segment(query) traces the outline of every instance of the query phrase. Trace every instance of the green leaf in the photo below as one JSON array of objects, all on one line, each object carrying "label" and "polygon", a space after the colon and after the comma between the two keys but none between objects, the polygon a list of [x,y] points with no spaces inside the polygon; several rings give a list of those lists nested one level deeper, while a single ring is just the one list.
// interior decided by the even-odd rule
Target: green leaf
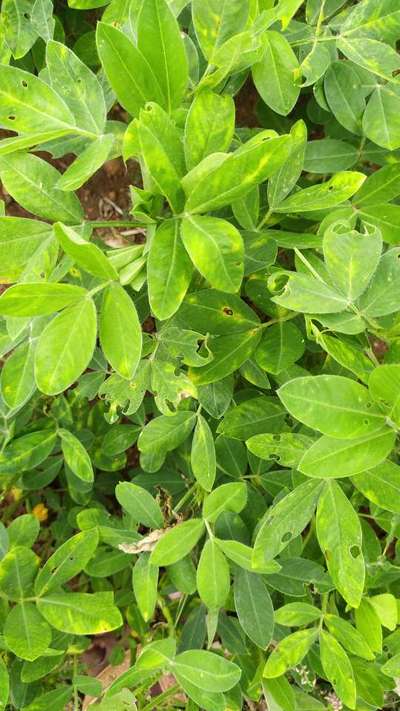
[{"label": "green leaf", "polygon": [[395,80],[393,74],[400,68],[400,60],[395,49],[384,43],[373,39],[351,37],[351,39],[341,36],[338,40],[337,45],[338,49],[351,61],[368,71],[390,82]]},{"label": "green leaf", "polygon": [[36,220],[18,217],[6,216],[8,217],[0,217],[0,260],[1,266],[0,277],[2,281],[7,282],[16,281],[23,272],[27,264],[31,258],[40,253],[44,246],[49,244],[53,239],[52,230],[51,226],[43,222]]},{"label": "green leaf", "polygon": [[364,314],[368,317],[378,317],[393,313],[399,309],[400,301],[398,286],[400,283],[400,248],[394,248],[387,251],[382,257],[372,280],[368,288],[361,297],[359,303],[359,307],[362,315]]},{"label": "green leaf", "polygon": [[188,650],[176,656],[171,669],[178,681],[188,682],[203,690],[213,692],[222,692],[227,691],[236,685],[240,678],[241,674],[240,668],[236,665],[223,657],[208,651],[200,650]]},{"label": "green leaf", "polygon": [[281,213],[300,213],[313,211],[330,209],[344,202],[354,195],[360,188],[365,180],[365,175],[359,172],[344,171],[336,174],[329,180],[321,184],[300,190],[287,198],[279,206],[275,208],[275,211]]},{"label": "green leaf", "polygon": [[317,620],[321,617],[321,612],[317,607],[305,602],[294,602],[287,604],[275,611],[275,622],[281,625],[290,627],[295,626],[301,626],[309,624]]},{"label": "green leaf", "polygon": [[256,574],[243,569],[239,569],[235,571],[234,586],[234,597],[235,609],[237,613],[240,624],[246,634],[256,645],[262,649],[266,649],[270,642],[273,636],[274,624],[274,616],[272,602],[264,582],[262,576]]},{"label": "green leaf", "polygon": [[99,331],[101,347],[106,358],[117,373],[122,377],[132,380],[140,361],[142,350],[142,330],[134,302],[125,289],[118,284],[109,285],[103,295],[103,300],[100,315]]},{"label": "green leaf", "polygon": [[150,177],[150,181],[161,194],[166,196],[174,212],[181,212],[184,204],[184,195],[181,183],[181,178],[184,173],[184,154],[180,135],[174,123],[163,109],[155,103],[147,103],[145,109],[140,111],[140,119],[137,123],[137,135],[141,154]]},{"label": "green leaf", "polygon": [[63,584],[77,575],[87,564],[94,554],[98,543],[98,533],[96,529],[83,531],[70,538],[57,548],[40,570],[35,581],[35,594],[40,597],[53,590],[57,590]]},{"label": "green leaf", "polygon": [[55,26],[55,21],[53,17],[53,3],[49,0],[35,0],[32,10],[31,19],[32,25],[33,27],[39,35],[45,42],[49,42],[53,37]]},{"label": "green leaf", "polygon": [[368,138],[379,146],[391,151],[400,148],[400,128],[398,122],[398,115],[400,108],[400,91],[398,87],[393,84],[388,84],[383,86],[377,85],[368,102],[367,107],[364,113],[362,126],[365,134]]},{"label": "green leaf", "polygon": [[257,328],[232,335],[212,337],[208,342],[209,347],[213,355],[213,359],[207,364],[200,368],[190,369],[190,376],[195,385],[206,385],[222,379],[234,372],[249,359],[258,344],[261,334]]},{"label": "green leaf", "polygon": [[382,652],[382,629],[380,620],[373,606],[368,598],[363,598],[359,607],[355,611],[355,620],[357,629],[365,639],[371,650],[379,654]]},{"label": "green leaf", "polygon": [[290,367],[295,362],[300,359],[304,352],[304,338],[301,332],[293,323],[281,321],[266,330],[255,352],[255,359],[259,366],[264,370],[271,373],[276,374]]},{"label": "green leaf", "polygon": [[244,271],[243,261],[244,255],[243,241],[239,232],[230,222],[217,218],[200,216],[186,217],[182,222],[182,239],[185,247],[194,265],[213,288],[226,292],[237,292],[240,288]]},{"label": "green leaf", "polygon": [[305,313],[315,313],[317,308],[319,314],[328,314],[341,312],[348,307],[348,303],[344,296],[323,282],[307,274],[295,273],[290,273],[288,280],[281,294],[272,298],[273,302],[288,309]]},{"label": "green leaf", "polygon": [[138,558],[132,570],[132,581],[133,589],[139,610],[145,622],[148,622],[153,616],[157,601],[158,591],[158,567],[151,564],[149,560],[151,554],[143,553]]},{"label": "green leaf", "polygon": [[391,658],[381,667],[381,671],[388,676],[395,678],[397,678],[399,673],[400,667],[400,652]]},{"label": "green leaf", "polygon": [[246,506],[247,498],[247,488],[245,482],[235,482],[233,483],[223,484],[212,491],[205,499],[203,505],[203,517],[210,522],[214,522],[222,512],[227,511],[238,513]]},{"label": "green leaf", "polygon": [[358,515],[338,484],[333,481],[328,481],[325,485],[318,502],[316,521],[317,538],[326,559],[328,570],[338,591],[349,605],[353,607],[358,607],[363,593],[365,576],[365,566],[361,548],[362,544],[362,531]]},{"label": "green leaf", "polygon": [[370,501],[387,511],[400,514],[400,466],[391,461],[387,460],[375,467],[353,477],[352,482],[357,489]]},{"label": "green leaf", "polygon": [[[283,676],[273,679],[263,680],[262,685],[264,694],[269,708],[273,711],[294,711],[298,708],[295,693],[293,687],[286,678]],[[314,711],[311,707],[305,711]]]},{"label": "green leaf", "polygon": [[18,316],[16,317],[46,315],[51,314],[73,304],[81,300],[87,292],[80,287],[69,284],[47,283],[25,283],[14,285],[7,289],[0,297],[0,313],[3,315]]},{"label": "green leaf", "polygon": [[156,231],[151,240],[147,269],[148,279],[149,299],[152,311],[158,319],[164,320],[172,316],[178,309],[184,298],[192,277],[193,267],[181,240],[179,221],[166,221]]},{"label": "green leaf", "polygon": [[33,580],[36,574],[39,563],[39,559],[34,552],[27,548],[22,546],[16,546],[7,552],[0,562],[0,590],[11,600],[18,601],[28,596],[31,591]]},{"label": "green leaf", "polygon": [[33,661],[42,655],[50,645],[52,636],[50,627],[37,610],[35,606],[32,602],[21,602],[14,607],[8,615],[4,627],[4,635],[7,646],[10,650],[19,657],[29,661]]},{"label": "green leaf", "polygon": [[[290,131],[291,141],[289,156],[277,172],[269,179],[267,191],[268,201],[270,208],[274,208],[281,203],[284,199],[291,191],[296,184],[300,176],[304,166],[305,153],[307,144],[307,127],[303,120],[299,120],[292,126]],[[277,236],[279,237],[279,231]]]},{"label": "green leaf", "polygon": [[85,593],[71,593],[57,592],[40,598],[37,602],[38,610],[49,624],[59,631],[77,635],[98,634],[109,632],[120,627],[122,623],[122,618],[120,612],[113,602],[113,593],[109,592]]},{"label": "green leaf", "polygon": [[340,700],[351,709],[356,709],[356,689],[353,672],[349,658],[343,649],[333,636],[326,632],[320,631],[320,650],[322,667],[328,679],[331,683]]},{"label": "green leaf", "polygon": [[7,129],[21,133],[27,133],[43,131],[44,125],[49,130],[69,129],[74,132],[75,121],[73,116],[65,102],[50,86],[34,75],[16,67],[3,65],[0,78],[0,95],[1,99],[0,118],[1,124]]},{"label": "green leaf", "polygon": [[234,407],[227,412],[218,427],[218,432],[228,437],[245,440],[254,435],[266,432],[277,432],[282,425],[284,417],[284,411],[277,400],[262,395],[245,401]]},{"label": "green leaf", "polygon": [[103,133],[105,127],[107,109],[102,87],[95,73],[65,44],[51,40],[46,45],[46,61],[49,83],[53,89],[62,97],[74,117],[77,126],[92,134],[92,139],[96,135]]},{"label": "green leaf", "polygon": [[1,370],[0,383],[2,396],[7,405],[12,409],[17,408],[24,404],[32,395],[36,389],[34,375],[34,344],[30,341],[19,345],[7,359]]},{"label": "green leaf", "polygon": [[248,18],[249,10],[249,5],[248,0],[234,0],[227,5],[216,0],[193,0],[192,4],[193,22],[199,44],[204,55],[211,64],[216,49],[224,43],[227,39],[240,32],[244,29]]},{"label": "green leaf", "polygon": [[9,693],[9,677],[7,669],[4,662],[1,659],[0,664],[0,709],[5,709],[8,701]]},{"label": "green leaf", "polygon": [[157,529],[163,526],[163,516],[159,505],[150,493],[146,489],[131,482],[120,482],[117,486],[115,491],[116,499],[132,519],[136,523],[140,523],[145,526]]},{"label": "green leaf", "polygon": [[40,528],[40,524],[36,517],[32,514],[22,514],[12,521],[7,530],[10,546],[14,546],[21,545],[29,548],[34,544],[38,536]]},{"label": "green leaf", "polygon": [[232,97],[228,95],[219,95],[210,91],[203,91],[197,95],[191,105],[186,120],[184,138],[184,146],[187,170],[190,170],[196,166],[205,158],[213,153],[228,151],[233,140],[235,117],[235,107]]},{"label": "green leaf", "polygon": [[276,461],[282,466],[296,468],[308,447],[312,444],[312,440],[308,436],[295,433],[289,433],[284,432],[277,434],[260,434],[250,437],[246,442],[247,447],[252,454],[262,459]]},{"label": "green leaf", "polygon": [[198,292],[188,294],[177,315],[177,323],[183,328],[187,328],[187,323],[191,323],[191,328],[204,334],[210,333],[214,335],[229,335],[248,331],[255,328],[260,322],[255,312],[239,297],[231,294],[223,294],[218,291],[210,289],[203,289]]},{"label": "green leaf", "polygon": [[32,469],[45,461],[52,451],[54,447],[56,439],[56,435],[53,429],[47,429],[34,432],[13,439],[4,449],[0,454],[0,475],[14,475],[20,472]]},{"label": "green leaf", "polygon": [[300,93],[300,87],[295,84],[295,74],[299,67],[298,61],[287,39],[280,32],[268,31],[263,36],[265,51],[262,60],[253,66],[252,73],[255,85],[263,101],[278,114],[285,116],[291,111],[297,100]]},{"label": "green leaf", "polygon": [[150,561],[152,565],[163,566],[171,565],[186,556],[196,544],[203,534],[204,530],[204,522],[200,519],[191,519],[167,530],[157,543],[151,555]]},{"label": "green leaf", "polygon": [[72,688],[63,685],[59,687],[36,697],[31,703],[24,707],[28,711],[45,711],[50,708],[54,711],[62,711],[67,707],[72,695]]},{"label": "green leaf", "polygon": [[4,38],[15,59],[23,57],[31,48],[37,38],[37,34],[35,29],[31,22],[32,3],[28,0],[24,0],[17,2],[14,0],[4,0],[1,10],[3,29],[4,27]]},{"label": "green leaf", "polygon": [[362,90],[362,85],[361,80],[353,65],[345,61],[332,62],[325,75],[324,82],[324,89],[327,102],[332,112],[341,125],[349,131],[358,135],[362,132],[361,126],[362,122],[362,118],[366,105]]},{"label": "green leaf", "polygon": [[57,183],[57,187],[64,191],[71,191],[76,190],[89,180],[90,177],[106,162],[113,147],[115,137],[111,134],[106,134],[95,139],[76,159],[67,169]]},{"label": "green leaf", "polygon": [[358,159],[358,154],[356,148],[351,144],[341,140],[328,138],[308,142],[305,155],[304,170],[313,173],[332,173],[345,170],[354,166]]},{"label": "green leaf", "polygon": [[264,669],[263,676],[269,679],[279,677],[288,670],[298,665],[307,653],[317,638],[318,632],[314,628],[297,631],[282,639],[277,646],[272,652],[268,658]]},{"label": "green leaf", "polygon": [[213,539],[209,539],[205,544],[201,553],[197,569],[197,587],[200,598],[210,610],[216,610],[224,606],[230,590],[230,575],[229,566],[224,555]]},{"label": "green leaf", "polygon": [[380,205],[393,199],[400,195],[400,167],[397,163],[393,165],[388,165],[373,173],[369,176],[357,194],[356,199],[357,206],[364,205]]},{"label": "green leaf", "polygon": [[254,544],[253,563],[257,566],[275,558],[289,543],[293,539],[303,531],[312,517],[322,489],[322,483],[318,481],[306,481],[298,486],[269,509],[261,521]]},{"label": "green leaf", "polygon": [[195,427],[191,450],[191,465],[194,476],[201,486],[207,491],[211,491],[213,486],[216,474],[216,459],[214,439],[208,423],[202,415],[199,415]]},{"label": "green leaf", "polygon": [[63,250],[70,257],[81,267],[87,272],[101,279],[118,279],[118,274],[115,269],[100,248],[84,239],[74,230],[70,227],[57,223],[54,227],[55,235]]},{"label": "green leaf", "polygon": [[57,433],[61,440],[61,447],[66,463],[73,473],[81,480],[88,483],[92,483],[94,480],[94,472],[89,454],[84,446],[76,436],[66,429],[60,428]]},{"label": "green leaf", "polygon": [[324,436],[317,440],[305,453],[299,463],[298,468],[309,477],[324,478],[341,478],[355,475],[378,465],[390,454],[395,442],[395,433],[385,426],[384,428],[375,433],[366,435],[360,438],[346,439],[340,439]]},{"label": "green leaf", "polygon": [[326,375],[318,375],[294,379],[284,384],[278,391],[278,396],[290,414],[297,419],[308,426],[332,437],[350,439],[366,435],[373,434],[382,428],[385,423],[384,417],[378,408],[372,403],[367,389],[356,382],[342,376]]},{"label": "green leaf", "polygon": [[[271,138],[270,132],[266,131],[259,134],[232,153],[226,156],[223,161],[209,165],[209,158],[205,159],[194,171],[199,173],[199,178],[195,180],[190,173],[184,179],[182,183],[187,196],[186,210],[193,214],[207,212],[231,203],[244,195],[256,185],[263,182],[277,171],[289,155],[290,145],[290,138],[286,136]],[[202,166],[207,161],[207,168]]]},{"label": "green leaf", "polygon": [[329,630],[330,634],[334,636],[340,644],[352,654],[367,660],[374,660],[374,655],[366,642],[362,636],[349,622],[334,614],[326,614],[324,618],[324,622]]},{"label": "green leaf", "polygon": [[161,87],[154,71],[142,53],[124,33],[111,25],[98,21],[96,31],[97,50],[106,76],[117,96],[119,102],[132,116],[137,117],[141,109],[149,101],[155,101],[162,105],[164,99]]},{"label": "green leaf", "polygon": [[253,549],[245,544],[235,540],[229,540],[215,539],[216,543],[226,556],[238,566],[252,573],[258,572],[263,574],[267,574],[279,572],[280,566],[277,562],[273,561],[268,562],[260,568],[255,567],[252,562],[252,557]]},{"label": "green leaf", "polygon": [[37,156],[20,152],[0,158],[0,177],[6,189],[24,209],[38,216],[51,221],[61,221],[67,224],[77,224],[81,222],[83,215],[83,211],[78,199],[73,193],[66,193],[56,187],[60,175],[54,167]]},{"label": "green leaf", "polygon": [[336,222],[324,233],[323,244],[324,260],[333,284],[345,295],[349,302],[354,302],[364,292],[376,270],[380,259],[382,248],[382,239],[379,230],[373,228],[361,235],[355,230],[351,230],[346,222]]},{"label": "green leaf", "polygon": [[177,448],[181,443],[185,441],[195,426],[196,418],[195,413],[182,411],[172,416],[168,415],[164,415],[156,418],[149,422],[141,433],[138,440],[138,447],[141,452],[148,453],[158,450],[162,455]]},{"label": "green leaf", "polygon": [[165,0],[149,0],[143,4],[142,2],[137,21],[137,47],[150,66],[159,83],[163,96],[163,105],[169,113],[180,105],[185,95],[188,82],[188,62],[184,43],[178,23],[168,6]]},{"label": "green leaf", "polygon": [[57,315],[45,328],[40,336],[35,354],[35,377],[37,385],[40,391],[49,395],[54,395],[62,392],[72,384],[83,372],[90,362],[95,346],[97,327],[96,310],[92,299],[85,299]]}]

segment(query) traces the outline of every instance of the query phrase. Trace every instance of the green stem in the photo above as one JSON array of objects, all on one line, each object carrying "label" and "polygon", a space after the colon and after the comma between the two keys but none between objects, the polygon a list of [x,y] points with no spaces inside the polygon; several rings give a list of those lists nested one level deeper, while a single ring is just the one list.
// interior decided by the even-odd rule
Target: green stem
[{"label": "green stem", "polygon": [[174,507],[173,512],[176,513],[179,511],[191,496],[196,489],[197,487],[197,483],[195,483],[189,488],[183,496],[178,502],[176,506]]},{"label": "green stem", "polygon": [[95,228],[120,227],[127,227],[134,228],[140,226],[142,224],[131,220],[110,220],[106,221],[94,220],[90,220],[85,222],[85,224],[92,226]]}]

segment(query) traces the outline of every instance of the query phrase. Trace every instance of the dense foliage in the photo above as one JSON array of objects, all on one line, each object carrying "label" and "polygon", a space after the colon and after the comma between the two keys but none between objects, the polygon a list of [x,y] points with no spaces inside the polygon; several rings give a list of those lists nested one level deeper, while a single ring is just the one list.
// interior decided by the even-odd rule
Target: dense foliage
[{"label": "dense foliage", "polygon": [[[398,0],[110,0],[69,0],[69,7],[46,0],[3,0],[0,18],[0,126],[0,180],[20,211],[0,215],[0,358],[0,478],[1,482],[0,573],[0,709],[80,710],[84,694],[96,697],[99,711],[184,709],[214,711],[267,708],[271,711],[375,710],[399,708],[400,648],[400,466],[398,462],[400,421],[400,72],[400,6]],[[110,159],[139,164],[140,176],[131,189],[131,211],[114,222],[87,220],[76,191]],[[100,681],[90,675],[85,650],[104,632],[115,644],[107,662],[116,665],[130,653],[130,666],[102,693]],[[61,173],[57,159],[73,154]],[[113,226],[113,242],[103,228]]]}]

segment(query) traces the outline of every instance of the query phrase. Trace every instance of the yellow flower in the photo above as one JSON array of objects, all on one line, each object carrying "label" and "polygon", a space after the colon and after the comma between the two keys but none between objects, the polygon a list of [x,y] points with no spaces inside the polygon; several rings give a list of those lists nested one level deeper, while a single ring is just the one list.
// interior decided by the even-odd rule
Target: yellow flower
[{"label": "yellow flower", "polygon": [[23,492],[23,490],[19,488],[15,487],[12,487],[11,492],[15,502],[17,502],[21,499]]},{"label": "yellow flower", "polygon": [[46,506],[42,503],[39,503],[33,508],[32,513],[37,519],[38,521],[43,522],[47,520],[48,516],[48,510]]}]

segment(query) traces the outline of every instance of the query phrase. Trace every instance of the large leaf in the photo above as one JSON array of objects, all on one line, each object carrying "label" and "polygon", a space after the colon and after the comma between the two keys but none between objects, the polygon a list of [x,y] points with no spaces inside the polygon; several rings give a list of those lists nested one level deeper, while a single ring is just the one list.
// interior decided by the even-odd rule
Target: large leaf
[{"label": "large leaf", "polygon": [[338,484],[332,481],[326,483],[318,502],[316,522],[318,540],[326,558],[328,569],[337,589],[349,605],[355,607],[359,606],[364,587],[365,567],[361,549],[362,541],[362,533],[358,515]]},{"label": "large leaf", "polygon": [[200,216],[192,216],[184,219],[182,223],[182,239],[185,247],[194,265],[210,284],[214,288],[224,292],[238,292],[242,281],[244,270],[243,262],[244,252],[243,240],[238,230],[230,223],[223,219]]},{"label": "large leaf", "polygon": [[228,204],[249,192],[251,188],[265,180],[276,172],[286,159],[290,149],[290,139],[285,136],[270,138],[270,132],[263,132],[243,145],[223,160],[211,164],[207,157],[194,171],[198,171],[198,180],[190,173],[182,182],[187,195],[186,210],[191,213],[203,213]]},{"label": "large leaf", "polygon": [[322,488],[322,483],[318,481],[305,482],[297,487],[268,510],[262,520],[255,539],[253,559],[255,564],[262,564],[266,561],[271,560],[275,557],[288,545],[290,541],[301,533],[310,521],[316,507]]},{"label": "large leaf", "polygon": [[39,611],[51,626],[62,632],[79,635],[106,633],[120,627],[122,623],[122,616],[113,601],[113,593],[107,592],[99,592],[91,594],[83,593],[56,592],[40,598],[37,603]]},{"label": "large leaf", "polygon": [[100,316],[99,332],[101,345],[105,356],[116,372],[124,378],[131,379],[134,375],[139,364],[142,350],[142,331],[135,305],[128,293],[118,284],[114,283],[107,288],[104,293]]},{"label": "large leaf", "polygon": [[52,395],[62,392],[72,384],[83,372],[90,362],[95,346],[97,328],[95,307],[92,299],[86,299],[58,314],[45,328],[40,336],[35,355],[35,377],[38,388],[46,394]]},{"label": "large leaf", "polygon": [[235,607],[239,621],[243,629],[250,639],[260,648],[266,649],[272,638],[274,626],[274,620],[272,602],[262,577],[253,572],[250,572],[242,568],[235,571],[234,590],[234,597]]},{"label": "large leaf", "polygon": [[267,31],[264,36],[265,50],[262,61],[254,65],[252,72],[255,85],[264,102],[279,114],[286,116],[291,111],[297,100],[300,92],[300,87],[294,83],[295,73],[299,66],[298,60],[286,38],[278,32],[272,31]]},{"label": "large leaf", "polygon": [[155,233],[152,238],[148,260],[148,277],[149,299],[152,310],[156,316],[162,320],[169,318],[177,311],[184,298],[192,276],[193,267],[181,240],[179,221],[166,221]]},{"label": "large leaf", "polygon": [[345,439],[349,439],[375,433],[377,430],[381,429],[385,422],[384,417],[378,408],[372,403],[367,389],[356,382],[341,376],[320,375],[297,378],[288,382],[279,389],[278,394],[282,402],[291,415],[308,426],[330,436]]},{"label": "large leaf", "polygon": [[51,221],[59,221],[69,224],[79,224],[83,216],[83,211],[79,201],[75,194],[65,192],[56,187],[60,175],[54,167],[37,156],[20,152],[5,157],[0,157],[0,177],[7,190],[22,207],[38,216]]},{"label": "large leaf", "polygon": [[149,101],[156,101],[163,105],[163,94],[156,75],[143,54],[124,33],[111,25],[99,22],[96,29],[97,48],[105,73],[121,104],[132,116],[137,117],[141,108]]},{"label": "large leaf", "polygon": [[136,28],[138,40],[137,44],[138,48],[151,67],[160,85],[163,96],[163,106],[170,112],[180,105],[186,91],[188,80],[188,62],[185,47],[178,23],[168,6],[165,0],[149,0],[141,4]]}]

